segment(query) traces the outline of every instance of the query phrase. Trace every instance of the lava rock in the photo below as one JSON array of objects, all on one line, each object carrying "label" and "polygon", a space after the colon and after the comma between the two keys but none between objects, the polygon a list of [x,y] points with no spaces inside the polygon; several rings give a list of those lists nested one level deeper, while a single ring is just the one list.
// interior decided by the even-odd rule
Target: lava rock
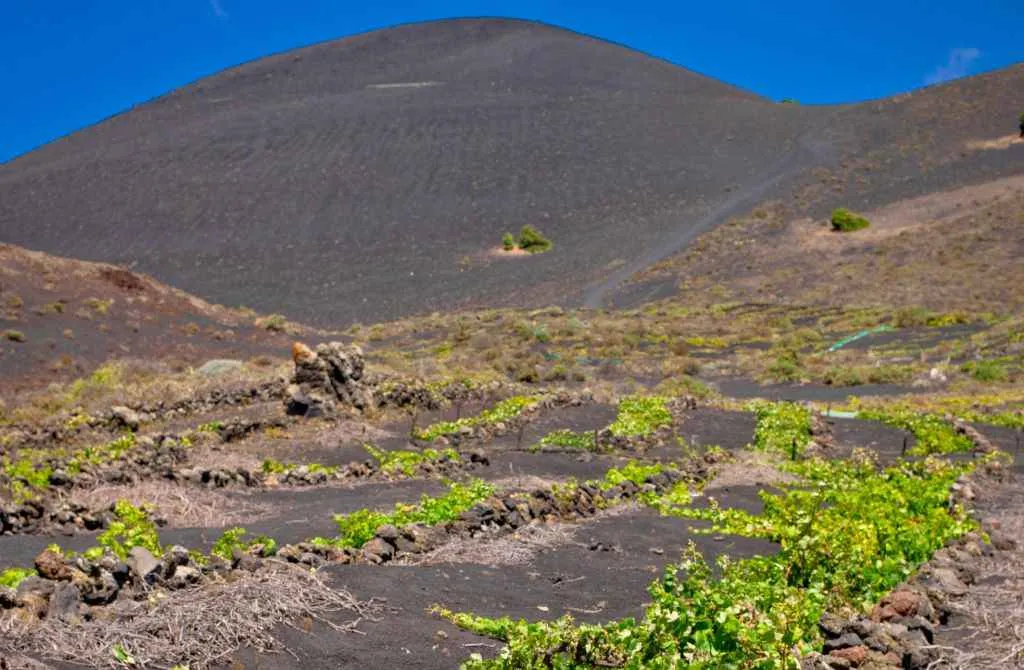
[{"label": "lava rock", "polygon": [[152,584],[158,581],[160,575],[163,570],[163,567],[160,561],[156,559],[150,551],[142,547],[136,546],[130,550],[126,562],[130,570],[143,582],[148,584]]},{"label": "lava rock", "polygon": [[65,581],[70,579],[71,573],[70,567],[66,564],[63,556],[55,551],[49,550],[45,550],[37,556],[34,562],[36,570],[40,576],[46,579],[58,581]]},{"label": "lava rock", "polygon": [[394,547],[389,543],[379,538],[373,538],[362,547],[362,551],[365,558],[370,561],[377,564],[383,563],[391,560],[394,555]]}]

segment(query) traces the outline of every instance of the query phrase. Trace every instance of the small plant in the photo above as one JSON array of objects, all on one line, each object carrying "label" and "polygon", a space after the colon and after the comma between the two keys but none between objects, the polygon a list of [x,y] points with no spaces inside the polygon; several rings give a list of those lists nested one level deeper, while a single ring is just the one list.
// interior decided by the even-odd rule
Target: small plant
[{"label": "small plant", "polygon": [[553,245],[551,241],[530,225],[525,225],[521,230],[518,242],[519,248],[532,254],[545,252],[551,249]]},{"label": "small plant", "polygon": [[26,336],[22,331],[14,330],[5,330],[2,334],[4,339],[12,342],[23,343],[26,341]]},{"label": "small plant", "polygon": [[970,452],[974,446],[969,438],[956,432],[952,425],[936,415],[918,413],[908,408],[896,406],[886,410],[878,409],[861,410],[857,415],[861,418],[879,421],[906,430],[914,435],[916,445],[907,453],[914,455],[942,454],[960,452]]},{"label": "small plant", "polygon": [[273,314],[257,319],[254,323],[255,326],[271,332],[284,332],[286,333],[290,331],[290,325],[286,318],[280,314]]},{"label": "small plant", "polygon": [[261,535],[248,540],[244,540],[248,530],[239,527],[235,527],[227,530],[220,536],[211,549],[210,554],[228,561],[232,560],[235,550],[245,553],[251,552],[254,548],[258,548],[258,554],[263,557],[268,557],[277,553],[277,541],[267,536]]},{"label": "small plant", "polygon": [[23,307],[24,303],[22,299],[18,294],[12,293],[3,293],[3,303],[6,308],[12,310],[19,310]]},{"label": "small plant", "polygon": [[197,431],[202,432],[208,432],[212,433],[219,432],[223,428],[223,424],[220,420],[215,420],[207,423],[202,424],[197,427]]},{"label": "small plant", "polygon": [[420,524],[431,526],[455,519],[463,512],[494,494],[493,486],[481,480],[475,480],[467,484],[452,483],[446,495],[439,497],[422,496],[418,504],[396,504],[391,513],[364,509],[345,515],[336,515],[335,520],[339,528],[339,537],[329,543],[337,546],[358,548],[373,538],[378,528],[384,525],[405,526],[411,524]]},{"label": "small plant", "polygon": [[108,312],[114,301],[111,299],[90,298],[85,301],[86,306],[93,310],[95,312],[100,315],[106,315]]},{"label": "small plant", "polygon": [[407,476],[413,476],[420,465],[426,462],[436,463],[442,461],[459,462],[460,458],[458,452],[451,448],[442,450],[426,449],[422,451],[400,450],[391,451],[379,449],[370,444],[364,444],[364,447],[373,458],[378,461],[381,471],[388,475],[401,474]]},{"label": "small plant", "polygon": [[416,437],[421,440],[430,441],[442,436],[458,433],[462,428],[493,424],[508,421],[517,417],[524,411],[535,406],[539,401],[537,397],[521,396],[513,396],[498,403],[491,409],[485,410],[475,417],[462,418],[455,421],[441,421],[416,432]]},{"label": "small plant", "polygon": [[535,445],[531,449],[531,451],[539,451],[546,447],[558,447],[567,449],[594,450],[597,448],[594,433],[580,433],[567,429],[563,429],[554,431],[546,435]]},{"label": "small plant", "polygon": [[505,251],[513,251],[516,247],[516,241],[514,237],[511,233],[506,232],[502,238],[502,246]]},{"label": "small plant", "polygon": [[163,552],[155,525],[150,518],[148,509],[144,506],[140,508],[133,505],[125,500],[117,500],[114,508],[115,520],[111,522],[107,530],[98,536],[97,541],[101,547],[108,549],[123,560],[127,557],[129,551],[134,547],[141,547],[147,549],[156,556],[160,556]]},{"label": "small plant", "polygon": [[746,409],[755,413],[757,420],[754,437],[753,446],[758,450],[789,455],[801,455],[811,440],[811,413],[809,409],[795,403],[781,402],[777,403],[763,402],[749,403]]},{"label": "small plant", "polygon": [[839,208],[833,211],[831,218],[832,230],[839,232],[851,232],[864,229],[870,226],[870,222],[865,218],[844,208]]},{"label": "small plant", "polygon": [[961,366],[961,371],[970,375],[977,380],[983,382],[1004,382],[1009,381],[1009,372],[1005,364],[998,360],[980,360],[966,363]]},{"label": "small plant", "polygon": [[672,416],[667,406],[667,398],[656,396],[634,396],[622,399],[619,403],[617,417],[609,428],[613,435],[623,437],[643,437],[649,435],[662,426],[670,425],[672,421]]},{"label": "small plant", "polygon": [[0,587],[15,589],[27,578],[36,574],[35,569],[19,568],[11,568],[0,572]]}]

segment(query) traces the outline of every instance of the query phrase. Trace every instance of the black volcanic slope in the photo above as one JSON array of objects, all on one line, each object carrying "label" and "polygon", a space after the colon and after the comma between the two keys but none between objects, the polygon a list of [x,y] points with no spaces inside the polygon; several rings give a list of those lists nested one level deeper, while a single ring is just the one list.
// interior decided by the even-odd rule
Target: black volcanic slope
[{"label": "black volcanic slope", "polygon": [[[58,254],[128,264],[214,302],[274,311],[321,325],[338,325],[470,305],[542,304],[561,301],[599,305],[619,280],[683,246],[696,233],[777,193],[801,170],[837,160],[840,152],[859,147],[856,136],[829,128],[829,120],[849,108],[812,108],[778,104],[622,47],[536,23],[479,19],[409,25],[309,47],[224,71],[0,166],[0,240]],[[504,231],[514,231],[533,223],[555,241],[554,252],[530,258],[491,258],[488,253]],[[886,138],[885,132],[869,124],[870,137]]]}]

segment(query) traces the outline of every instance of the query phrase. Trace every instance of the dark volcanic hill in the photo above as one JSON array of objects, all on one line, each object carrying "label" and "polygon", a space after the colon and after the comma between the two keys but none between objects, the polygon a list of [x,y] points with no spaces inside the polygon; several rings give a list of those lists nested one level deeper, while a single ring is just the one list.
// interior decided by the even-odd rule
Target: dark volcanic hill
[{"label": "dark volcanic hill", "polygon": [[[277,312],[325,326],[473,305],[540,304],[561,301],[600,303],[615,283],[678,249],[697,233],[768,198],[777,196],[804,171],[873,145],[893,145],[885,109],[804,107],[773,102],[629,49],[545,25],[520,21],[475,19],[409,25],[330,42],[252,62],[214,75],[0,166],[0,240],[58,254],[126,264],[215,302]],[[533,257],[497,258],[490,253],[504,233],[526,224],[533,224],[555,241],[554,252]]]}]

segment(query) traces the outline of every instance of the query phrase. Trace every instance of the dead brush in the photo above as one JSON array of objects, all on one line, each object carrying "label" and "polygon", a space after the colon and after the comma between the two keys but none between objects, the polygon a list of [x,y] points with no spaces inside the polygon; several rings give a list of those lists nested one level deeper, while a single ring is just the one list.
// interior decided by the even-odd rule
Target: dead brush
[{"label": "dead brush", "polygon": [[135,506],[150,505],[158,517],[165,519],[170,527],[224,527],[248,522],[268,516],[273,511],[272,506],[255,502],[243,494],[228,494],[221,491],[190,487],[186,488],[170,482],[155,480],[146,480],[134,485],[105,486],[93,489],[73,489],[68,499],[91,510],[104,510],[118,500],[126,500]]},{"label": "dead brush", "polygon": [[358,601],[349,591],[328,586],[314,571],[271,560],[255,573],[233,573],[237,579],[168,593],[108,609],[109,617],[71,624],[53,617],[27,624],[9,614],[0,619],[0,658],[15,658],[20,654],[95,668],[125,667],[114,655],[132,659],[132,667],[161,668],[184,666],[196,670],[226,663],[235,651],[245,646],[259,653],[276,652],[290,653],[297,662],[298,657],[271,634],[279,624],[308,632],[315,621],[338,633],[359,633],[357,627],[363,619],[374,620],[381,609],[379,603]]}]

